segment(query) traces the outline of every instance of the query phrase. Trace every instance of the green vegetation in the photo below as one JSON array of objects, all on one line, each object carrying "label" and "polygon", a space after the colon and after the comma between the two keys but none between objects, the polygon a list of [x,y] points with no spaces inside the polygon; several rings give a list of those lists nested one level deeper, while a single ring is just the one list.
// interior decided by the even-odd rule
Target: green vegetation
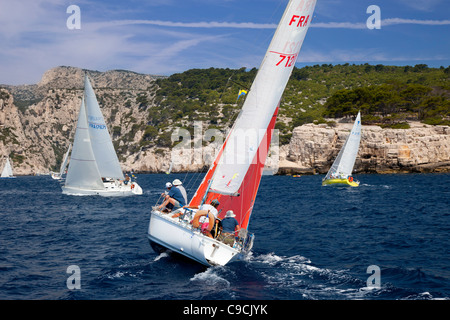
[{"label": "green vegetation", "polygon": [[[154,99],[154,106],[148,107],[149,102],[143,93],[136,98],[139,108],[147,111],[147,121],[144,133],[140,143],[141,147],[156,145],[160,147],[171,147],[177,143],[172,144],[171,136],[174,128],[184,128],[193,132],[193,121],[205,121],[207,127],[213,127],[225,130],[231,125],[242,105],[243,99],[237,102],[237,94],[240,89],[244,89],[250,85],[256,73],[256,69],[247,72],[244,67],[237,70],[209,68],[211,69],[194,69],[181,73],[174,74],[169,77],[157,79],[156,83],[158,87]],[[149,88],[151,92],[155,88]]]},{"label": "green vegetation", "polygon": [[[324,123],[335,125],[334,121],[324,119],[354,116],[361,109],[363,123],[380,125],[384,127],[399,128],[408,128],[407,120],[415,120],[430,124],[449,124],[450,111],[449,98],[450,90],[449,85],[450,67],[430,68],[422,64],[402,67],[378,65],[338,65],[324,64],[294,69],[283,96],[276,128],[280,130],[280,140],[282,144],[288,143],[294,127],[307,123]],[[169,146],[170,135],[167,131],[171,127],[191,127],[194,121],[205,121],[216,127],[224,130],[232,124],[243,103],[243,98],[236,101],[239,89],[249,88],[258,70],[209,68],[211,69],[194,69],[157,80],[156,105],[148,109],[149,120],[143,139],[147,145],[151,141]]]},{"label": "green vegetation", "polygon": [[4,126],[0,127],[0,141],[2,141],[4,145],[7,145],[11,143],[14,144],[19,145],[19,143],[17,139],[17,135],[14,134],[9,127],[2,127]]},{"label": "green vegetation", "polygon": [[421,65],[401,67],[378,65],[319,65],[294,70],[293,75],[284,96],[284,102],[288,101],[288,109],[283,105],[284,112],[293,119],[293,126],[314,122],[321,122],[323,117],[336,118],[355,115],[360,110],[362,114],[362,122],[368,124],[378,124],[384,127],[401,128],[406,127],[406,120],[415,120],[431,124],[448,124],[450,108],[449,103],[449,68],[429,68],[425,65]]}]

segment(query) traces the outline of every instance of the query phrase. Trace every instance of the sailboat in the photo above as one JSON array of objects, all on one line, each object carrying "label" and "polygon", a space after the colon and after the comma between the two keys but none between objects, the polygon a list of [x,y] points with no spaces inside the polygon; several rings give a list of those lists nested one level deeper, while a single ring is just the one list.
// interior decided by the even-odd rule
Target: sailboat
[{"label": "sailboat", "polygon": [[70,144],[68,149],[64,156],[64,158],[62,164],[61,164],[59,173],[56,172],[52,172],[51,176],[53,179],[58,180],[62,179],[63,175],[64,174],[66,169],[69,156],[72,144]]},{"label": "sailboat", "polygon": [[361,116],[359,111],[354,123],[351,131],[339,153],[325,177],[322,181],[322,186],[329,185],[358,187],[360,182],[353,179],[352,174],[353,169],[360,143],[361,135]]},{"label": "sailboat", "polygon": [[15,178],[15,176],[13,176],[13,172],[11,164],[10,165],[9,157],[7,157],[6,160],[3,170],[1,174],[1,178]]},{"label": "sailboat", "polygon": [[170,174],[172,172],[173,166],[173,160],[170,164],[168,171],[166,171],[166,174]]},{"label": "sailboat", "polygon": [[[292,71],[313,15],[316,1],[290,0],[287,6],[251,87],[247,94],[239,115],[204,178],[190,202],[189,207],[201,206],[218,200],[218,221],[224,218],[225,212],[232,210],[241,228],[230,245],[221,241],[216,237],[221,228],[212,227],[215,235],[211,237],[199,228],[195,228],[191,221],[195,216],[195,209],[180,208],[166,215],[157,205],[151,211],[147,237],[155,250],[169,250],[183,255],[206,266],[217,265],[224,265],[243,258],[251,250],[255,237],[248,230],[250,219],[272,137],[281,98]],[[181,213],[178,217],[175,212]]]},{"label": "sailboat", "polygon": [[94,92],[89,80],[85,75],[84,84],[84,94],[82,98],[69,165],[65,183],[63,187],[63,194],[74,195],[128,196],[129,195],[139,195],[143,193],[141,188],[136,182],[132,182],[130,177],[124,178],[113,144]]}]

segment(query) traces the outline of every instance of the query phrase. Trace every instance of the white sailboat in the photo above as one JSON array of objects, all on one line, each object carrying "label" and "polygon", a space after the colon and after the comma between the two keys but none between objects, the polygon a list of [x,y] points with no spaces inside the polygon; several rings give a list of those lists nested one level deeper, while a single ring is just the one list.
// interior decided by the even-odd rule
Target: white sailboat
[{"label": "white sailboat", "polygon": [[1,174],[1,178],[15,178],[15,176],[13,174],[13,170],[11,164],[9,160],[9,157],[6,157],[6,159],[4,167]]},{"label": "white sailboat", "polygon": [[348,186],[357,187],[360,182],[353,179],[352,174],[360,143],[361,135],[361,116],[359,111],[358,113],[351,131],[333,164],[322,182],[322,185]]},{"label": "white sailboat", "polygon": [[[231,245],[209,236],[191,224],[194,212],[184,209],[175,210],[182,214],[178,217],[174,213],[165,214],[155,206],[151,213],[148,231],[148,238],[154,249],[169,249],[207,266],[212,265],[223,265],[241,258],[251,250],[254,238],[253,234],[248,233],[248,227],[270,144],[278,112],[279,103],[290,76],[312,18],[316,1],[290,0],[287,6],[253,83],[247,95],[240,114],[221,149],[188,206],[197,206],[208,204],[217,199],[220,203],[218,218],[223,220],[225,212],[233,211],[241,229]],[[212,227],[216,237],[219,231]]]},{"label": "white sailboat", "polygon": [[129,178],[125,179],[123,174],[108,131],[94,92],[87,76],[85,76],[85,81],[84,94],[82,98],[68,170],[64,186],[62,188],[64,194],[75,195],[127,196],[128,195],[139,195],[143,193],[141,188],[136,182],[132,182]]},{"label": "white sailboat", "polygon": [[63,175],[65,172],[67,165],[70,152],[72,145],[73,144],[70,144],[68,149],[64,156],[64,158],[62,164],[61,164],[59,173],[57,172],[52,172],[51,176],[52,176],[53,179],[58,180],[62,179]]}]

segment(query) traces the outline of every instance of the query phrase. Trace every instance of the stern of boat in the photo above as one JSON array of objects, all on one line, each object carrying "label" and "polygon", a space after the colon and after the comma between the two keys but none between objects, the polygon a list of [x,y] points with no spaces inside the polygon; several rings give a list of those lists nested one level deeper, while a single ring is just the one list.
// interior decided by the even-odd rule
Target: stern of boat
[{"label": "stern of boat", "polygon": [[182,216],[178,218],[171,218],[174,212],[166,214],[156,210],[152,210],[148,230],[148,238],[150,242],[156,243],[159,251],[160,246],[188,257],[206,266],[221,265],[225,265],[240,258],[251,249],[252,240],[250,241],[239,240],[234,243],[233,247],[202,234],[198,229],[192,227],[190,223],[191,217]]}]

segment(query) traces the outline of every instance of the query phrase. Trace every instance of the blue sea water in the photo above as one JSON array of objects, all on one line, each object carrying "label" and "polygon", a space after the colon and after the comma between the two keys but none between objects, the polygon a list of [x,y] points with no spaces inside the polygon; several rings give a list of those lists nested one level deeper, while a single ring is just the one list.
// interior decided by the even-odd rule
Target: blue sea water
[{"label": "blue sea water", "polygon": [[[362,185],[358,188],[321,187],[321,175],[296,177],[286,176],[263,176],[249,228],[256,236],[252,252],[245,260],[222,267],[205,267],[174,254],[154,253],[146,237],[150,209],[157,201],[166,181],[182,179],[191,196],[202,179],[202,174],[141,174],[137,178],[144,191],[142,196],[115,198],[66,196],[62,194],[59,183],[48,176],[0,179],[0,300],[107,300],[116,299],[139,300],[155,299],[180,300],[417,300],[450,299],[450,202],[450,174],[357,175]],[[73,274],[67,271],[69,266],[78,266],[80,289],[69,289],[68,280]],[[378,284],[368,278],[374,275],[368,271],[368,266],[377,266],[379,270]]]}]

